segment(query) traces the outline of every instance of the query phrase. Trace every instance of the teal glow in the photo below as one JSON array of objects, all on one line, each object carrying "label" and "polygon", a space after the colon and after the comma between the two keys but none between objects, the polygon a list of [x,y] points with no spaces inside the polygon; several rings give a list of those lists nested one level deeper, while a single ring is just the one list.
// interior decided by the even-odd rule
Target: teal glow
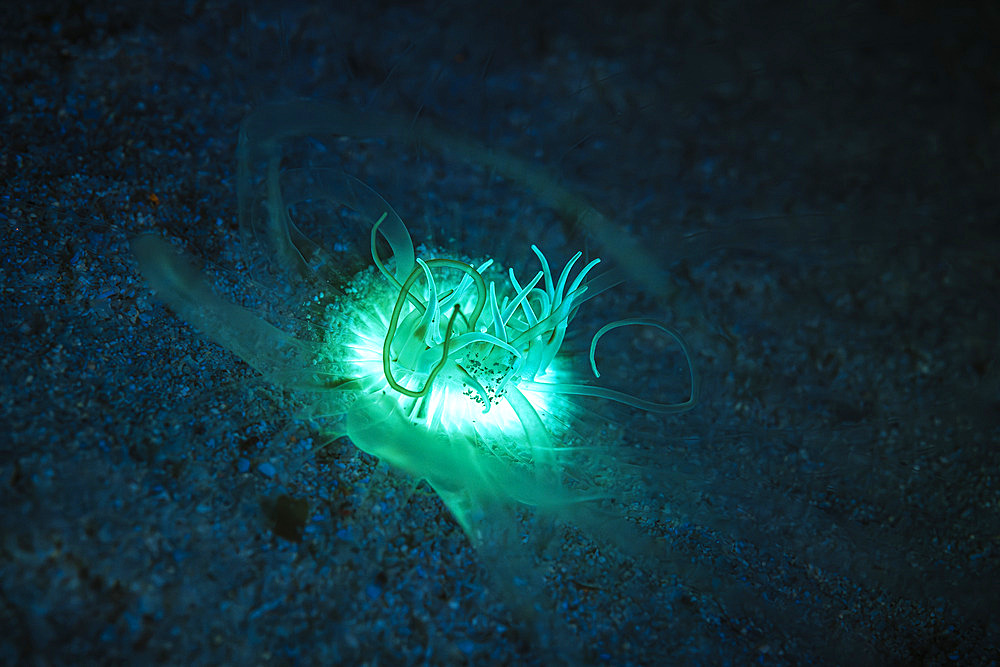
[{"label": "teal glow", "polygon": [[[389,396],[412,425],[475,437],[481,443],[495,442],[507,433],[523,430],[515,408],[507,398],[510,389],[518,387],[535,412],[547,415],[553,408],[552,393],[535,381],[536,377],[554,385],[567,384],[571,376],[555,353],[565,333],[565,318],[555,316],[572,310],[570,305],[586,290],[581,285],[586,274],[598,261],[590,262],[567,289],[568,271],[579,257],[578,252],[557,283],[547,280],[548,289],[534,289],[548,270],[547,262],[522,288],[511,269],[508,273],[510,287],[499,286],[487,276],[498,273],[490,260],[456,269],[457,261],[440,265],[441,258],[418,259],[413,274],[424,278],[424,283],[399,283],[375,254],[374,260],[381,273],[366,271],[352,279],[348,291],[355,296],[351,312],[336,312],[330,320],[327,357],[347,360],[364,391]],[[516,450],[507,452],[517,458],[530,458],[530,452]],[[350,322],[350,326],[340,326],[340,319]]]}]

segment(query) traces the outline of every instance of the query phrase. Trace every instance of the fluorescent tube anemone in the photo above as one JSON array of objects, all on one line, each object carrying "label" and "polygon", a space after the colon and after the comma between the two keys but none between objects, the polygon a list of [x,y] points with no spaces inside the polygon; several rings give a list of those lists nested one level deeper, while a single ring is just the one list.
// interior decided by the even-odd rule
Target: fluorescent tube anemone
[{"label": "fluorescent tube anemone", "polygon": [[[399,413],[397,430],[416,429],[444,435],[452,441],[467,439],[472,449],[534,465],[559,453],[549,440],[570,415],[543,423],[552,406],[554,396],[580,394],[609,398],[655,411],[670,412],[690,408],[694,397],[681,404],[661,404],[634,398],[602,387],[569,381],[568,372],[559,370],[559,351],[573,316],[589,296],[587,279],[600,260],[592,260],[572,275],[582,253],[576,253],[557,276],[541,251],[531,246],[542,269],[522,285],[512,269],[508,270],[509,290],[488,278],[492,259],[475,266],[459,260],[444,258],[416,259],[408,274],[402,266],[391,272],[376,251],[376,237],[389,214],[383,211],[371,230],[371,256],[377,271],[364,271],[349,283],[350,300],[333,305],[323,359],[347,359],[353,369],[352,383],[379,405],[378,413]],[[435,484],[442,482],[414,465],[408,453],[400,459],[382,445],[380,451],[369,451]],[[395,256],[410,258],[413,245],[395,246],[409,237],[401,228],[387,235]],[[652,320],[626,320],[609,326],[650,325],[672,332]],[[606,326],[593,339],[591,354],[600,336],[610,329]],[[470,472],[455,471],[460,479],[470,480]],[[682,339],[677,338],[685,355],[689,353]],[[450,487],[459,480],[443,480]]]},{"label": "fluorescent tube anemone", "polygon": [[[635,556],[651,555],[647,543],[624,521],[596,520],[593,510],[578,510],[589,501],[615,495],[597,480],[605,474],[592,474],[579,454],[588,448],[578,397],[603,398],[652,412],[673,413],[692,408],[699,389],[688,348],[681,336],[656,320],[630,318],[605,325],[592,338],[589,351],[591,379],[573,374],[562,346],[580,308],[590,299],[621,282],[613,272],[598,273],[599,259],[584,262],[579,251],[557,272],[539,248],[530,246],[539,266],[518,276],[512,268],[502,272],[492,259],[473,262],[433,250],[418,258],[406,225],[384,199],[358,179],[330,169],[281,169],[283,138],[318,129],[282,121],[261,135],[259,119],[249,118],[241,132],[239,155],[240,228],[249,267],[263,267],[310,294],[296,315],[294,331],[277,326],[220,296],[199,270],[158,236],[142,235],[132,245],[142,273],[161,298],[180,315],[277,384],[307,392],[303,416],[322,422],[332,441],[345,436],[360,449],[432,486],[479,548],[512,553],[520,549],[514,506],[530,506],[545,517],[573,522],[601,540]],[[623,327],[653,327],[675,340],[689,367],[689,399],[678,403],[659,403],[599,385],[595,350],[605,333]],[[366,225],[366,248],[355,248],[354,260],[367,259],[365,269],[349,270],[305,235],[293,221],[293,208],[303,202],[324,202],[329,212],[351,211],[355,224]],[[258,163],[267,163],[265,176],[255,182],[250,173]]]}]

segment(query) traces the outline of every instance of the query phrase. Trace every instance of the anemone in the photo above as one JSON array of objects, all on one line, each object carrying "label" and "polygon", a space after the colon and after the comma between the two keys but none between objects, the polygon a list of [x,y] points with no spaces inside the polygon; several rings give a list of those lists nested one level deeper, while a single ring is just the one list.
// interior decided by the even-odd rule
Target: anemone
[{"label": "anemone", "polygon": [[[584,262],[582,251],[555,269],[538,246],[529,246],[538,266],[519,275],[488,258],[476,261],[438,249],[417,254],[404,221],[380,195],[355,177],[328,168],[282,169],[282,142],[291,136],[332,129],[309,114],[293,122],[269,110],[250,117],[241,130],[239,152],[239,207],[243,246],[264,257],[248,257],[246,266],[270,266],[290,282],[308,286],[309,299],[298,302],[300,327],[280,327],[224,298],[191,262],[154,234],[141,236],[132,243],[140,268],[150,285],[175,312],[279,385],[306,391],[304,415],[322,423],[331,441],[344,437],[385,464],[427,483],[440,496],[474,544],[497,564],[519,549],[514,507],[529,507],[552,520],[566,520],[636,556],[656,549],[624,520],[613,525],[580,508],[614,493],[595,482],[578,483],[586,474],[578,461],[587,436],[572,425],[587,422],[580,400],[604,399],[651,412],[674,413],[694,407],[699,386],[685,339],[661,322],[640,317],[607,323],[592,336],[589,347],[590,378],[580,376],[567,361],[564,342],[578,312],[591,299],[621,282],[618,272],[599,273],[600,259]],[[601,385],[595,350],[608,332],[625,327],[650,327],[672,338],[684,356],[689,370],[689,398],[679,403],[661,403]],[[348,271],[299,229],[292,212],[303,201],[325,202],[330,210],[350,209],[357,224],[367,226],[364,267]],[[352,130],[392,133],[355,116]],[[266,164],[262,180],[250,177],[257,164]]]}]

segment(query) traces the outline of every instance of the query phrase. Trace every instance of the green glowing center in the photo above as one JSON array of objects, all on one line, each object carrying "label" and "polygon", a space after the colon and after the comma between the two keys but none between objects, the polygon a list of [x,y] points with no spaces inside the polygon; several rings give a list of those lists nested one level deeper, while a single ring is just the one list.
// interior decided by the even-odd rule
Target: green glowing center
[{"label": "green glowing center", "polygon": [[369,389],[394,397],[410,420],[428,427],[455,430],[506,428],[521,421],[508,400],[508,392],[526,383],[519,391],[536,411],[545,410],[549,397],[534,380],[541,375],[549,380],[560,379],[554,362],[580,297],[586,290],[583,281],[599,260],[588,262],[570,282],[571,271],[583,253],[578,252],[555,278],[544,255],[535,246],[531,246],[542,267],[523,287],[512,270],[508,271],[509,286],[484,277],[493,264],[491,259],[474,266],[458,260],[442,258],[416,259],[414,267],[402,281],[387,269],[375,249],[375,236],[384,216],[372,228],[372,256],[383,280],[368,271],[356,277],[349,291],[358,293],[369,307],[348,315],[354,340],[348,345],[354,352],[352,361]]}]

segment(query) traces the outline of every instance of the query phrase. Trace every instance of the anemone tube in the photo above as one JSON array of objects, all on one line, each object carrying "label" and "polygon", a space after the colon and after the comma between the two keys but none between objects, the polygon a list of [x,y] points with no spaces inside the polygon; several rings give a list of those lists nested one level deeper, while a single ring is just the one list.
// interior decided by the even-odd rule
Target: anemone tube
[{"label": "anemone tube", "polygon": [[[281,169],[283,139],[333,127],[297,123],[268,111],[271,126],[252,115],[241,129],[239,152],[239,214],[244,251],[263,253],[292,284],[304,285],[314,294],[298,321],[309,323],[290,332],[225,299],[192,263],[154,234],[141,236],[132,243],[141,270],[152,288],[175,312],[279,385],[303,390],[310,396],[302,415],[324,423],[331,441],[347,436],[355,446],[434,488],[477,548],[516,550],[513,506],[529,506],[546,517],[575,523],[632,554],[649,553],[648,542],[623,521],[608,529],[578,507],[614,493],[593,483],[574,488],[564,482],[578,476],[579,436],[571,433],[578,397],[603,398],[650,412],[675,413],[693,408],[698,396],[698,382],[684,338],[659,321],[638,317],[605,324],[590,340],[589,359],[594,381],[600,377],[596,362],[597,343],[610,331],[625,327],[652,327],[674,339],[689,368],[690,397],[680,403],[659,403],[576,378],[565,367],[560,351],[569,328],[583,303],[620,282],[615,273],[594,274],[601,260],[593,259],[573,273],[583,254],[577,251],[557,275],[540,249],[530,246],[540,266],[528,281],[519,280],[512,268],[501,274],[491,259],[476,263],[435,253],[418,258],[404,221],[380,195],[356,178],[330,169]],[[347,207],[369,228],[369,267],[347,276],[331,255],[303,234],[293,220],[292,209],[302,201],[327,201],[331,209]],[[266,161],[266,176],[258,184],[249,176],[255,164]],[[392,252],[380,257],[380,239]],[[355,117],[356,129],[373,129]],[[248,258],[247,266],[259,265],[259,258]]]}]

